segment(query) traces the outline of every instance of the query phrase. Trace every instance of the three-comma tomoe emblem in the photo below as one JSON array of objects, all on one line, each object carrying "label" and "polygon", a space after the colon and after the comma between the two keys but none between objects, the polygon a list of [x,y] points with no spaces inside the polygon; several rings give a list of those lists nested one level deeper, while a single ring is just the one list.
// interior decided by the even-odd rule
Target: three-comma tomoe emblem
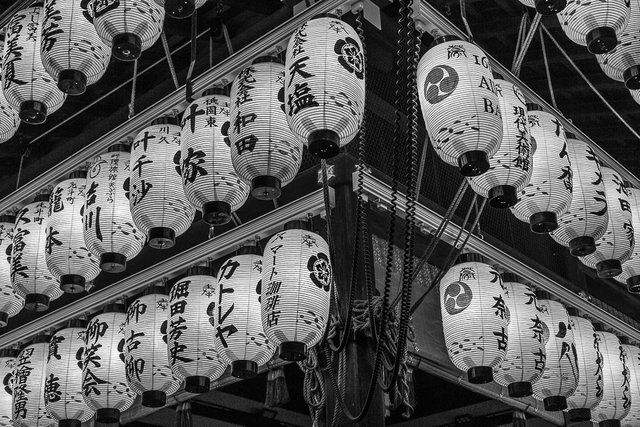
[{"label": "three-comma tomoe emblem", "polygon": [[446,289],[443,297],[444,307],[448,314],[453,315],[460,313],[466,309],[470,305],[473,298],[473,294],[471,288],[464,282],[458,281],[450,284]]},{"label": "three-comma tomoe emblem", "polygon": [[459,77],[455,69],[447,65],[438,65],[429,71],[424,86],[424,93],[427,100],[430,104],[436,104],[442,101],[451,95],[457,87],[459,83]]}]

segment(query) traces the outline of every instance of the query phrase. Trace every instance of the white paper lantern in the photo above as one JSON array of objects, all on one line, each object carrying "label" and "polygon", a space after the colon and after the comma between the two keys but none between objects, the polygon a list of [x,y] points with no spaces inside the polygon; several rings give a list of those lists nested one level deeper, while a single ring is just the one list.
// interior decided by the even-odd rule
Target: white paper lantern
[{"label": "white paper lantern", "polygon": [[181,144],[181,158],[175,160],[181,167],[184,190],[188,201],[203,213],[203,220],[212,225],[220,225],[228,223],[231,218],[231,213],[240,208],[248,198],[250,187],[237,174],[232,165],[228,133],[230,128],[229,115],[229,97],[225,95],[223,90],[215,88],[205,91],[204,96],[191,103],[184,113],[182,121]]},{"label": "white paper lantern", "polygon": [[324,14],[316,17],[303,24],[294,32],[289,41],[286,53],[284,90],[282,100],[284,104],[290,129],[304,141],[313,156],[327,159],[337,155],[340,147],[347,145],[356,135],[364,118],[365,98],[365,64],[362,43],[357,33],[351,26],[334,15]]},{"label": "white paper lantern", "polygon": [[529,182],[533,168],[532,160],[534,151],[530,142],[529,125],[525,97],[517,86],[505,80],[500,76],[496,74],[495,84],[499,107],[502,114],[503,136],[499,150],[489,159],[489,169],[481,175],[468,178],[471,188],[478,194],[489,199],[489,204],[495,208],[507,208],[513,206],[517,201],[517,194],[521,192]]},{"label": "white paper lantern", "polygon": [[566,6],[567,0],[519,0],[522,4],[536,9],[536,11],[542,15],[549,15],[556,14],[563,10]]},{"label": "white paper lantern", "polygon": [[79,427],[94,416],[94,411],[85,402],[83,396],[82,382],[83,374],[82,369],[85,346],[86,320],[71,320],[68,326],[56,332],[51,339],[45,374],[45,403],[47,412],[53,419],[58,420],[58,427]]},{"label": "white paper lantern", "polygon": [[[621,283],[626,285],[629,292],[634,293],[640,293],[640,244],[634,244],[634,248],[630,258],[622,264],[622,273],[614,278]],[[628,187],[627,186],[627,191],[629,194],[629,201],[631,206],[632,216],[632,222],[634,233],[634,242],[636,241],[635,236],[636,232],[640,233],[640,190]]]},{"label": "white paper lantern", "polygon": [[[13,137],[18,129],[20,124],[20,120],[18,112],[9,104],[4,95],[2,88],[1,75],[0,77],[0,143],[7,141]],[[0,57],[0,67],[2,63],[2,57]]]},{"label": "white paper lantern", "polygon": [[66,95],[58,89],[55,80],[51,78],[42,65],[40,50],[41,42],[41,27],[44,9],[38,2],[32,6],[19,11],[12,18],[7,27],[3,59],[0,75],[3,85],[4,95],[11,106],[20,112],[20,118],[28,124],[40,124],[44,122],[47,116],[60,108],[66,99]]},{"label": "white paper lantern", "polygon": [[182,235],[190,226],[195,215],[195,209],[186,199],[183,188],[180,166],[175,167],[173,162],[175,158],[180,156],[180,127],[170,117],[163,117],[153,121],[151,125],[138,134],[132,145],[130,179],[125,184],[129,191],[129,201],[132,218],[137,228],[148,236],[149,246],[159,249],[167,249],[174,246],[176,237]]},{"label": "white paper lantern", "polygon": [[211,383],[219,378],[225,371],[226,365],[220,358],[216,348],[214,335],[213,312],[218,304],[216,290],[216,278],[210,275],[208,267],[195,267],[187,271],[187,277],[175,283],[171,288],[170,297],[169,321],[167,326],[169,361],[173,373],[177,378],[184,379],[186,391],[192,393],[207,393],[210,389]]},{"label": "white paper lantern", "polygon": [[0,215],[0,327],[6,327],[8,323],[8,319],[18,314],[24,306],[24,298],[15,292],[12,282],[11,275],[11,246],[13,238],[13,231],[16,217],[12,215]]},{"label": "white paper lantern", "polygon": [[189,17],[193,14],[195,10],[199,8],[207,2],[207,0],[155,0],[157,4],[164,8],[167,15],[173,18],[178,19],[184,19]]},{"label": "white paper lantern", "polygon": [[165,14],[164,8],[160,7],[154,0],[101,0],[92,2],[95,29],[98,35],[106,45],[111,47],[113,56],[117,59],[123,61],[132,61],[139,58],[142,52],[146,50],[156,42],[162,33]]},{"label": "white paper lantern", "polygon": [[0,352],[0,427],[12,427],[13,425],[12,421],[13,405],[12,399],[13,395],[14,373],[17,362],[18,350],[12,349],[2,349]]},{"label": "white paper lantern", "polygon": [[607,229],[608,219],[607,203],[603,179],[598,158],[588,144],[575,138],[574,134],[567,132],[567,149],[570,161],[573,178],[573,189],[572,200],[569,210],[558,219],[558,228],[551,232],[551,237],[558,243],[569,248],[572,256],[584,256],[595,252],[595,241],[603,236]]},{"label": "white paper lantern", "polygon": [[253,197],[262,200],[277,199],[281,193],[281,186],[285,186],[295,178],[302,162],[303,145],[299,137],[289,129],[285,112],[278,97],[284,90],[285,71],[281,61],[275,57],[266,56],[255,59],[252,65],[242,70],[236,77],[231,87],[230,124],[229,134],[232,161],[234,168],[240,177],[251,184]]},{"label": "white paper lantern", "polygon": [[333,281],[333,275],[328,244],[322,237],[310,230],[309,224],[303,221],[292,221],[285,224],[285,230],[272,236],[264,249],[261,294],[261,317],[265,334],[274,347],[279,345],[279,357],[284,360],[299,361],[306,357],[306,351],[318,343],[322,338],[329,318],[330,292]]},{"label": "white paper lantern", "polygon": [[145,243],[146,236],[138,230],[134,224],[129,207],[129,195],[124,186],[126,180],[129,176],[130,168],[130,155],[126,146],[122,144],[116,144],[106,153],[96,156],[88,172],[84,211],[84,237],[87,248],[91,253],[100,256],[100,266],[102,270],[111,273],[123,272],[126,268],[126,262],[139,254]]},{"label": "white paper lantern", "polygon": [[82,388],[85,402],[96,411],[96,421],[102,423],[119,423],[120,414],[130,408],[135,400],[136,394],[129,386],[126,379],[125,350],[125,333],[126,313],[123,305],[117,304],[106,305],[103,311],[93,316],[88,323],[86,331],[86,349],[84,354]]},{"label": "white paper lantern", "polygon": [[175,393],[180,388],[181,380],[173,376],[168,355],[166,330],[170,306],[168,297],[163,286],[153,286],[146,290],[145,295],[135,300],[128,309],[125,331],[125,359],[127,380],[131,388],[138,394],[142,396],[142,405],[149,407],[163,407],[166,403],[166,397]]},{"label": "white paper lantern", "polygon": [[620,421],[629,413],[631,405],[630,381],[628,369],[626,365],[625,354],[617,337],[609,332],[596,331],[595,335],[598,341],[603,360],[602,369],[604,379],[603,386],[602,400],[592,411],[592,419],[599,423],[599,427],[607,427],[620,426]]},{"label": "white paper lantern", "polygon": [[608,208],[609,218],[607,230],[603,237],[596,241],[596,251],[589,255],[579,258],[582,263],[591,268],[595,268],[599,278],[613,278],[622,272],[621,264],[629,259],[634,249],[634,230],[632,222],[632,215],[628,189],[621,177],[613,170],[606,167],[601,168],[603,177]]},{"label": "white paper lantern", "polygon": [[[635,427],[640,425],[640,350],[637,346],[626,343],[621,346],[625,356],[625,360],[628,371],[630,391],[631,400],[631,404],[629,412],[626,417],[622,420],[621,427]],[[623,342],[622,337],[619,341]]]},{"label": "white paper lantern", "polygon": [[542,111],[540,105],[527,103],[531,136],[537,147],[533,156],[534,169],[529,183],[519,195],[519,202],[511,208],[511,212],[521,221],[529,224],[532,232],[542,234],[551,232],[558,227],[558,218],[565,214],[571,205],[573,184],[571,164],[567,151],[565,133],[562,125],[559,120],[549,113]]}]

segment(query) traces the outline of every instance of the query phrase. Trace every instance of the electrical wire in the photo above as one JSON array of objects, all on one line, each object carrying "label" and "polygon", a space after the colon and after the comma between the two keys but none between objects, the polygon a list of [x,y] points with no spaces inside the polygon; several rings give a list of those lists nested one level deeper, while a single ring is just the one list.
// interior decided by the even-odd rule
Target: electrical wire
[{"label": "electrical wire", "polygon": [[551,101],[554,108],[558,109],[552,84],[550,71],[549,67],[547,54],[544,39],[544,35],[541,27],[538,28],[542,51],[543,55],[543,59],[550,96]]}]

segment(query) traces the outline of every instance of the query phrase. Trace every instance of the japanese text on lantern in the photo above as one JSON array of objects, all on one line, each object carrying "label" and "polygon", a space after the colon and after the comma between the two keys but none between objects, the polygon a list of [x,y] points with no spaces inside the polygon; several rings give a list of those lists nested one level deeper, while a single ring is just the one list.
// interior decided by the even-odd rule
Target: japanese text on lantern
[{"label": "japanese text on lantern", "polygon": [[190,293],[190,280],[185,280],[175,284],[172,288],[170,294],[170,301],[173,301],[170,307],[169,332],[169,339],[171,343],[169,349],[170,364],[174,364],[177,360],[186,363],[194,360],[183,356],[182,353],[188,349],[187,345],[183,342],[180,339],[187,329],[186,319],[183,316],[187,308],[187,302],[186,300]]},{"label": "japanese text on lantern", "polygon": [[[144,372],[145,366],[145,360],[141,358],[136,359],[131,353],[141,345],[140,339],[145,336],[145,332],[135,332],[132,327],[129,337],[125,337],[125,340],[127,359],[125,363],[126,367],[125,366],[126,377],[128,381],[141,381],[140,375]],[[134,321],[137,324],[141,316],[145,314],[147,310],[147,304],[141,303],[140,300],[136,300],[129,308],[127,312],[127,324],[132,325]]]},{"label": "japanese text on lantern", "polygon": [[109,328],[108,324],[97,317],[90,322],[87,327],[86,342],[86,347],[84,355],[83,366],[84,377],[83,382],[83,395],[90,396],[91,394],[100,395],[101,393],[97,386],[104,384],[108,384],[109,382],[98,377],[92,370],[101,366],[101,357],[97,354],[102,347],[98,342],[105,335]]},{"label": "japanese text on lantern", "polygon": [[[226,321],[233,312],[235,308],[235,304],[231,304],[223,314],[222,307],[222,302],[226,294],[230,294],[235,292],[234,288],[227,286],[221,281],[219,285],[218,313],[217,320],[216,337],[225,348],[228,348],[227,338],[238,331],[237,327],[233,324],[225,324]],[[220,278],[226,280],[230,280],[239,266],[240,266],[239,262],[231,258],[226,261],[222,266],[220,270]]]},{"label": "japanese text on lantern", "polygon": [[31,357],[34,352],[34,348],[28,347],[20,353],[17,363],[14,379],[13,399],[14,405],[14,419],[19,418],[26,418],[28,413],[27,409],[28,395],[32,391],[26,388],[28,379],[31,374],[31,370],[35,369],[31,366]]}]

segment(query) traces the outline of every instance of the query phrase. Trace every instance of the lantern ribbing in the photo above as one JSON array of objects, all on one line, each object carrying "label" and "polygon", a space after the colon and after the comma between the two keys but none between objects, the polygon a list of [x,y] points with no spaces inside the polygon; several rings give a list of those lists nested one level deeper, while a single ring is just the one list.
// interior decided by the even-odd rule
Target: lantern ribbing
[{"label": "lantern ribbing", "polygon": [[640,348],[634,345],[622,344],[622,349],[625,354],[626,365],[628,370],[631,402],[630,410],[626,417],[622,421],[621,427],[635,427],[640,425]]},{"label": "lantern ribbing", "polygon": [[[634,248],[631,257],[622,264],[622,273],[614,278],[621,283],[626,285],[629,292],[636,293],[640,293],[640,243],[638,244],[634,244]],[[631,206],[632,216],[632,222],[634,233],[634,242],[636,242],[635,236],[636,232],[640,234],[640,190],[628,187],[627,191],[629,194],[629,201]]]},{"label": "lantern ribbing", "polygon": [[15,372],[14,372],[17,362],[18,351],[11,349],[0,350],[0,427],[13,427],[12,419],[13,407],[13,389]]},{"label": "lantern ribbing", "polygon": [[12,282],[11,275],[11,253],[9,247],[11,246],[13,238],[13,232],[15,221],[15,216],[5,215],[1,215],[0,218],[0,327],[6,327],[9,319],[19,313],[24,306],[24,298],[15,292]]},{"label": "lantern ribbing", "polygon": [[[0,143],[7,141],[13,137],[19,128],[20,122],[20,118],[18,113],[9,103],[4,95],[2,88],[1,73],[0,74]],[[0,67],[2,63],[2,57],[0,57]],[[4,49],[0,48],[0,52]]]}]

